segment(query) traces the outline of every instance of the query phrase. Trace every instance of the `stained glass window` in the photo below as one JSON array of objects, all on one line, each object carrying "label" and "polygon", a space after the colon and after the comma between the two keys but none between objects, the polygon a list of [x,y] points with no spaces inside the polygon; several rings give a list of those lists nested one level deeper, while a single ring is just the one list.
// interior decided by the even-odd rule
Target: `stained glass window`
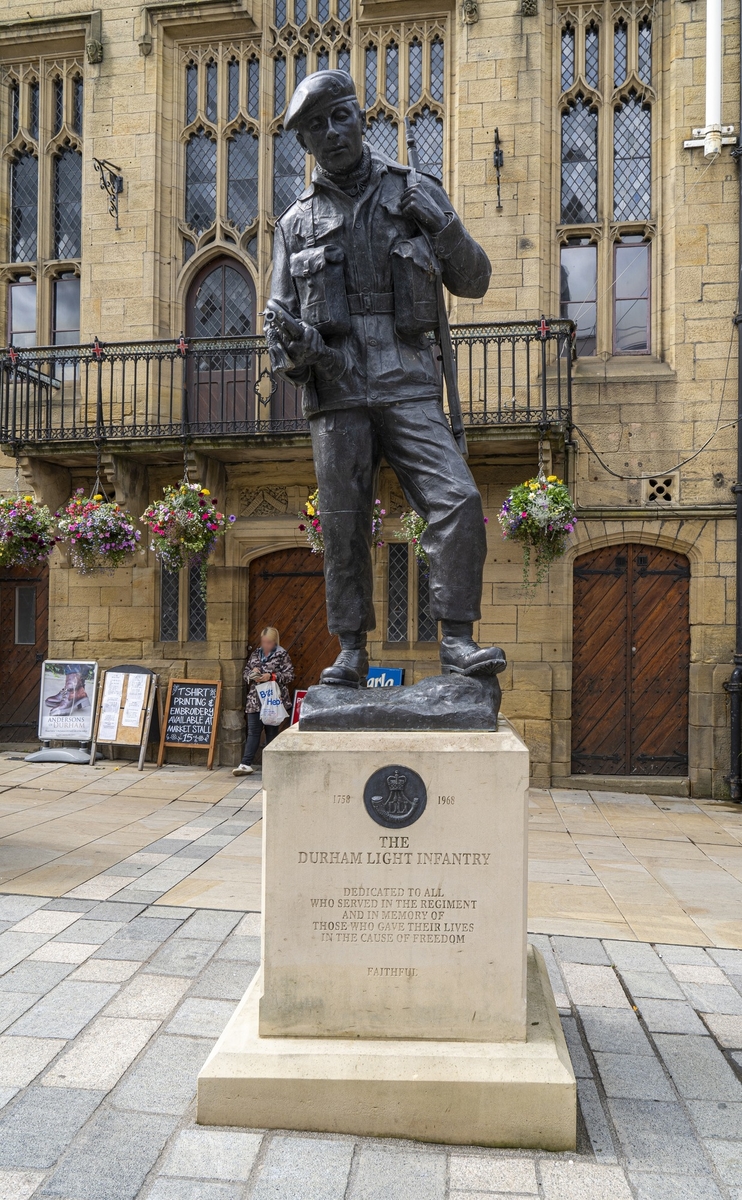
[{"label": "stained glass window", "polygon": [[31,135],[34,139],[38,139],[39,129],[39,85],[38,81],[34,81],[30,84],[29,93],[29,108],[30,112],[29,121]]},{"label": "stained glass window", "polygon": [[592,24],[586,31],[585,38],[585,77],[588,84],[595,89],[599,86],[599,39],[598,28]]},{"label": "stained glass window", "polygon": [[396,162],[398,150],[398,125],[389,115],[380,114],[368,121],[366,133],[366,140],[383,154]]},{"label": "stained glass window", "polygon": [[237,117],[239,110],[239,97],[240,67],[239,62],[235,60],[231,60],[228,65],[228,119],[231,121]]},{"label": "stained glass window", "polygon": [[294,17],[296,25],[302,25],[306,22],[308,13],[307,6],[307,0],[295,0],[294,11]]},{"label": "stained glass window", "polygon": [[566,25],[562,31],[561,42],[561,90],[566,91],[574,84],[575,69],[575,36],[574,29]]},{"label": "stained glass window", "polygon": [[621,20],[616,26],[614,32],[614,86],[617,87],[625,80],[627,72],[627,62],[628,32],[626,24]]},{"label": "stained glass window", "polygon": [[10,87],[10,139],[14,138],[18,132],[19,128],[19,84],[14,82]]},{"label": "stained glass window", "polygon": [[637,236],[624,237],[615,248],[614,311],[614,354],[645,354],[649,352],[649,271],[650,247]]},{"label": "stained glass window", "polygon": [[78,152],[70,148],[64,148],[54,161],[54,256],[58,259],[68,259],[80,257],[81,252],[81,202],[82,180],[82,157]]},{"label": "stained glass window", "polygon": [[614,219],[618,221],[643,220],[649,219],[651,214],[651,112],[632,91],[626,102],[616,109],[614,119]]},{"label": "stained glass window", "polygon": [[417,640],[423,642],[437,642],[438,632],[437,622],[431,615],[430,606],[429,570],[426,564],[416,559],[417,567],[418,594],[417,615]]},{"label": "stained glass window", "polygon": [[60,131],[64,123],[64,87],[62,78],[57,78],[54,82],[54,120],[53,131],[55,134]]},{"label": "stained glass window", "polygon": [[385,93],[387,101],[391,104],[396,106],[399,98],[399,50],[397,44],[391,43],[386,47],[386,63],[385,61],[386,74]]},{"label": "stained glass window", "polygon": [[647,19],[639,24],[638,39],[638,73],[641,80],[651,86],[652,72],[652,40],[651,25]]},{"label": "stained glass window", "polygon": [[294,64],[294,86],[296,87],[306,76],[306,54],[301,50],[296,56]]},{"label": "stained glass window", "polygon": [[388,543],[388,593],[387,638],[388,642],[403,642],[408,640],[408,568],[409,552],[407,543]]},{"label": "stained glass window", "polygon": [[258,240],[257,236],[253,236],[247,243],[247,253],[257,260],[258,246]]},{"label": "stained glass window", "polygon": [[186,145],[186,176],[185,221],[199,234],[213,225],[216,218],[216,162],[217,148],[216,143],[203,130],[191,135]]},{"label": "stained glass window", "polygon": [[192,63],[186,67],[186,123],[190,124],[196,119],[198,108],[198,69],[196,65]]},{"label": "stained glass window", "polygon": [[323,71],[329,69],[329,54],[327,50],[319,50],[317,57],[317,71]]},{"label": "stained glass window", "polygon": [[259,115],[259,100],[260,72],[259,59],[253,58],[249,61],[248,70],[247,111],[250,116],[257,119]]},{"label": "stained glass window", "polygon": [[245,129],[239,129],[228,142],[228,181],[227,216],[239,229],[244,229],[256,218],[258,211],[258,158],[259,140],[257,136]]},{"label": "stained glass window", "polygon": [[423,66],[422,43],[417,39],[413,39],[409,47],[408,57],[409,65],[409,99],[411,104],[419,100],[422,94],[423,78]]},{"label": "stained glass window", "polygon": [[73,82],[73,127],[76,132],[82,134],[83,116],[83,81],[81,77],[76,77]]},{"label": "stained glass window", "polygon": [[177,641],[179,637],[179,572],[168,572],[164,566],[161,569],[160,592],[160,641]]},{"label": "stained glass window", "polygon": [[349,49],[345,47],[341,47],[338,52],[338,69],[343,70],[350,73],[351,58]]},{"label": "stained glass window", "polygon": [[577,326],[576,337],[576,352],[578,356],[593,356],[596,352],[597,285],[597,246],[589,244],[588,238],[573,239],[561,249],[560,262],[560,314],[562,318],[573,320]]},{"label": "stained glass window", "polygon": [[338,16],[341,21],[347,21],[350,19],[351,9],[350,0],[338,0]]},{"label": "stained glass window", "polygon": [[430,86],[432,98],[442,103],[444,96],[444,46],[440,38],[435,38],[432,42],[430,48]]},{"label": "stained glass window", "polygon": [[206,116],[209,121],[216,123],[218,112],[217,108],[218,98],[218,84],[217,63],[211,62],[206,65]]},{"label": "stained glass window", "polygon": [[280,54],[274,61],[274,114],[277,115],[283,111],[286,103],[286,61]]},{"label": "stained glass window", "polygon": [[562,114],[561,221],[565,224],[580,224],[597,220],[597,137],[598,115],[581,96]]},{"label": "stained glass window", "polygon": [[412,123],[415,135],[421,171],[441,179],[443,164],[443,122],[441,118],[434,115],[426,105],[420,114]]},{"label": "stained glass window", "polygon": [[378,52],[376,46],[367,46],[365,52],[365,103],[367,107],[371,107],[376,100],[378,80]]},{"label": "stained glass window", "polygon": [[320,24],[323,24],[329,20],[329,0],[318,0],[317,5],[317,17]]},{"label": "stained glass window", "polygon": [[304,190],[305,167],[305,154],[292,131],[279,130],[274,136],[273,189],[273,214],[278,217]]},{"label": "stained glass window", "polygon": [[287,9],[286,0],[275,0],[275,19],[276,27],[280,29],[285,25],[287,18]]},{"label": "stained glass window", "polygon": [[207,641],[207,613],[206,600],[202,583],[200,562],[192,562],[189,568],[188,575],[188,641]]}]

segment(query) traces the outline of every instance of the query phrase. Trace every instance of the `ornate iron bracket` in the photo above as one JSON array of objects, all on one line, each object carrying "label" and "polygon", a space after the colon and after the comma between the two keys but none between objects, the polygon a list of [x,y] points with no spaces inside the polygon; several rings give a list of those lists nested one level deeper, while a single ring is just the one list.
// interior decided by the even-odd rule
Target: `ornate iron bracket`
[{"label": "ornate iron bracket", "polygon": [[494,145],[493,158],[496,175],[497,197],[497,207],[498,212],[502,210],[501,195],[501,172],[504,162],[504,152],[501,147],[499,135],[499,129],[495,127],[494,136]]},{"label": "ornate iron bracket", "polygon": [[119,208],[119,196],[122,192],[124,183],[120,168],[106,160],[92,159],[94,169],[101,175],[100,186],[107,194],[109,198],[108,209],[110,215],[114,217],[116,230],[120,229],[118,214]]}]

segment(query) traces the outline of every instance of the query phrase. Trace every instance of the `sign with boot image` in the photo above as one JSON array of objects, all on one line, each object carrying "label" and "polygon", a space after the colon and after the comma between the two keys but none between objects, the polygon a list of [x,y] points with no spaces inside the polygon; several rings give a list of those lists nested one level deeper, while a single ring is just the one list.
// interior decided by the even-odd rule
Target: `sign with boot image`
[{"label": "sign with boot image", "polygon": [[55,660],[46,660],[42,666],[42,674],[38,732],[40,740],[90,740],[92,733],[95,695],[97,685],[98,665],[94,662],[70,662]]}]

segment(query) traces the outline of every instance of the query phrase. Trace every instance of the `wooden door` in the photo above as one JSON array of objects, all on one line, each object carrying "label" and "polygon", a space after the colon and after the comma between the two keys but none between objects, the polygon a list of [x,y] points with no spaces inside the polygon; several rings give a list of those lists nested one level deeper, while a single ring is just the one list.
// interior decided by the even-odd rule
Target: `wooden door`
[{"label": "wooden door", "polygon": [[326,622],[324,577],[321,557],[313,554],[309,549],[297,548],[277,551],[251,561],[249,573],[249,623],[248,640],[253,647],[258,645],[261,628],[274,625],[279,631],[282,646],[288,651],[295,669],[294,689],[304,689],[318,682],[321,670],[333,662],[340,649],[337,638],[329,634]]},{"label": "wooden door", "polygon": [[576,558],[574,570],[574,623],[572,705],[572,772],[576,774],[625,775],[687,775],[688,765],[688,702],[690,643],[689,610],[690,567],[686,556],[654,547],[632,544],[602,548]]},{"label": "wooden door", "polygon": [[48,566],[29,570],[0,568],[0,743],[35,741],[37,736],[41,664],[46,657],[48,645]]}]

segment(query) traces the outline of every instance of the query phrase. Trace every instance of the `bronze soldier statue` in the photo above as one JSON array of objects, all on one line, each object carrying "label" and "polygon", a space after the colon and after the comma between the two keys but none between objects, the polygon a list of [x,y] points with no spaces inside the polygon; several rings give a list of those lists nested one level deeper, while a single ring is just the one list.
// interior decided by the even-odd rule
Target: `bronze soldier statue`
[{"label": "bronze soldier statue", "polygon": [[479,619],[486,538],[480,494],[444,415],[437,345],[427,335],[439,325],[435,272],[439,270],[446,287],[456,295],[479,298],[487,291],[491,270],[487,255],[466,231],[439,181],[383,156],[363,140],[365,121],[350,74],[330,69],[307,77],[294,92],[283,124],[317,160],[311,184],[276,223],[271,297],[266,309],[266,327],[274,369],[304,388],[304,411],[310,424],[323,530],[328,629],[339,637],[341,651],[334,665],[322,672],[321,683],[358,687],[364,683],[368,667],[366,633],[375,628],[371,547],[371,516],[382,456],[395,472],[409,505],[429,523],[422,542],[429,558],[430,610],[442,627],[440,657],[443,674],[484,675],[503,669],[502,650],[479,648],[472,638],[473,622]]}]

